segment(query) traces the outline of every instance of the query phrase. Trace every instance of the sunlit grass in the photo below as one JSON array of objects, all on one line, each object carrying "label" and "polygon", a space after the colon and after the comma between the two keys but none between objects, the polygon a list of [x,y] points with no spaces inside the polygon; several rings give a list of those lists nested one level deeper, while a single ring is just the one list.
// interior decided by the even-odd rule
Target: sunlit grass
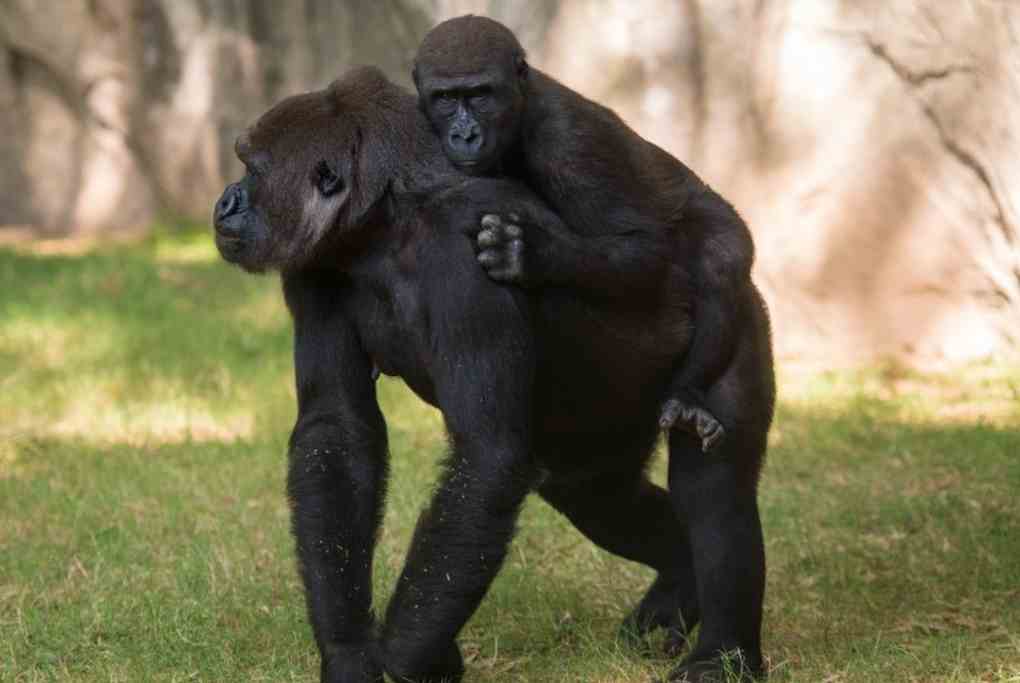
[{"label": "sunlit grass", "polygon": [[[72,255],[53,248],[0,250],[0,681],[314,681],[319,671],[294,568],[283,482],[286,439],[295,414],[289,326],[275,279],[250,277],[219,263],[207,234],[160,229],[149,241]],[[802,373],[783,367],[780,404],[760,496],[770,561],[764,644],[777,682],[1020,681],[1020,371],[1013,366],[988,364],[926,375],[890,363],[859,371]],[[648,570],[599,552],[539,501],[528,502],[506,567],[461,638],[471,681],[638,683],[669,670],[670,661],[636,651],[616,639],[617,624],[651,579]],[[445,445],[441,418],[395,381],[382,379],[379,390],[389,427],[393,474],[377,558],[376,591],[381,606],[395,582],[418,511],[428,497]]]}]

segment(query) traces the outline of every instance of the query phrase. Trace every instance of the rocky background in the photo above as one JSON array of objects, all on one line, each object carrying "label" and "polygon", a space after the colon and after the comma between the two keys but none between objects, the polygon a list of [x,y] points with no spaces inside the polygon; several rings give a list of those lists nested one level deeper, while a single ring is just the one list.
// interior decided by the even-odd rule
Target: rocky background
[{"label": "rocky background", "polygon": [[492,15],[516,30],[534,63],[581,92],[614,107],[643,135],[678,155],[736,204],[753,227],[758,245],[757,278],[772,306],[778,354],[834,364],[888,357],[953,362],[1015,351],[1020,317],[1020,6],[1016,0],[542,0],[502,2],[475,0],[0,0],[0,236],[27,232],[41,237],[105,235],[143,231],[160,212],[205,219],[225,181],[239,174],[231,143],[236,134],[270,104],[286,94],[322,86],[352,64],[372,62],[407,84],[411,56],[424,32],[442,18],[470,12]]}]

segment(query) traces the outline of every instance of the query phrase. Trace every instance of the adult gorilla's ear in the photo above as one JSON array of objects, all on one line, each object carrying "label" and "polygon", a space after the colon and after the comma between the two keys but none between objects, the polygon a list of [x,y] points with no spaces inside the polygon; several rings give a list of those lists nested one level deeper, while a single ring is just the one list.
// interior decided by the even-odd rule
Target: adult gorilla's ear
[{"label": "adult gorilla's ear", "polygon": [[[353,176],[351,180],[352,188],[351,204],[352,216],[356,222],[370,211],[385,194],[396,171],[390,167],[393,155],[387,153],[388,149],[385,140],[376,140],[368,136],[360,127],[356,132],[351,150]],[[370,125],[367,130],[372,131],[375,127]]]}]

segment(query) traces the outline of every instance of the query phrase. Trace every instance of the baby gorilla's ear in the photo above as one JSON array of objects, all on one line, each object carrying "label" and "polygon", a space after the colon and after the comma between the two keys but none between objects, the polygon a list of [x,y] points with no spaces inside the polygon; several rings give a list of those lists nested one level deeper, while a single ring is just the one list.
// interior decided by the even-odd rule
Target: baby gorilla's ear
[{"label": "baby gorilla's ear", "polygon": [[529,72],[529,66],[524,55],[520,54],[515,57],[515,64],[517,75],[519,78],[523,79],[527,77]]},{"label": "baby gorilla's ear", "polygon": [[331,196],[343,189],[344,185],[343,179],[334,164],[325,160],[320,160],[312,172],[312,182],[320,193],[325,197]]}]

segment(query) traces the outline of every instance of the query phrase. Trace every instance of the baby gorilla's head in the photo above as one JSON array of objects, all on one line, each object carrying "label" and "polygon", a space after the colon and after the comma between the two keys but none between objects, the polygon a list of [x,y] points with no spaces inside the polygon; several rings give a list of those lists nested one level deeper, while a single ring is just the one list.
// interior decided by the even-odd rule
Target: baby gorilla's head
[{"label": "baby gorilla's head", "polygon": [[416,56],[413,75],[419,96],[419,104],[442,141],[445,155],[462,171],[475,175],[483,175],[495,170],[506,152],[517,140],[520,120],[525,105],[528,68],[524,51],[511,31],[501,24],[488,18],[468,15],[441,23],[426,36]]}]

